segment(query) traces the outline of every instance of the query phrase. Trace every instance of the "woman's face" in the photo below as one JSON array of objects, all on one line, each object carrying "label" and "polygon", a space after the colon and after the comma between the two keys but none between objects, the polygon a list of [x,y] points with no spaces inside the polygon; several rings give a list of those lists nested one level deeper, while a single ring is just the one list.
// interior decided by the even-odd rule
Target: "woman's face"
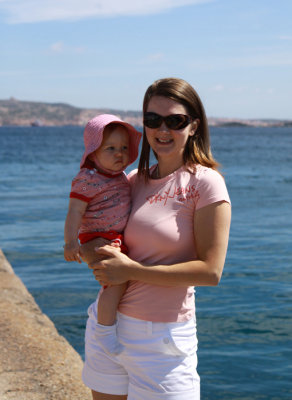
[{"label": "woman's face", "polygon": [[[159,161],[165,161],[174,162],[174,164],[181,163],[182,166],[184,149],[189,136],[194,135],[197,123],[196,121],[192,122],[183,129],[173,130],[167,127],[163,121],[161,126],[157,128],[151,128],[145,127],[146,137],[152,149],[157,155]],[[181,104],[169,98],[161,96],[153,96],[150,100],[146,111],[155,113],[163,116],[167,116],[173,114],[183,114],[187,115],[187,109]]]}]

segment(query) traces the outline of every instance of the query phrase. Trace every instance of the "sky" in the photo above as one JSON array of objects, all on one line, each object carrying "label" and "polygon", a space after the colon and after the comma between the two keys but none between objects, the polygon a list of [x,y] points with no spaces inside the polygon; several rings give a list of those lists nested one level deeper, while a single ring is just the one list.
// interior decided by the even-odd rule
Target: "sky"
[{"label": "sky", "polygon": [[292,0],[87,0],[0,0],[0,99],[14,98],[22,100],[56,103],[60,102],[83,108],[109,108],[123,110],[141,110],[145,90],[154,80],[165,77],[178,77],[186,80],[197,90],[203,102],[208,117],[256,119],[292,119]]}]

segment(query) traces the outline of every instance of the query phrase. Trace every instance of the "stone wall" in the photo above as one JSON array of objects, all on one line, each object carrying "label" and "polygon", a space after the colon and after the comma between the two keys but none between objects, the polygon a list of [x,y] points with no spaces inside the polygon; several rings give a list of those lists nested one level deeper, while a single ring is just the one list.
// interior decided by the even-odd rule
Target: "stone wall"
[{"label": "stone wall", "polygon": [[51,320],[43,314],[22,282],[15,274],[0,248],[0,400],[91,400],[90,390],[83,385],[81,378],[81,374],[83,363],[81,358],[64,337],[60,336]]}]

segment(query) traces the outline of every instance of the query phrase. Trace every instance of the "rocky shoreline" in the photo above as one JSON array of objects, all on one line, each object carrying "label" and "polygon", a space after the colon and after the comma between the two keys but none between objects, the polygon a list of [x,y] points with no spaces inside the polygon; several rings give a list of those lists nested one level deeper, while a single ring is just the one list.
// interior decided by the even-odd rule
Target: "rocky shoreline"
[{"label": "rocky shoreline", "polygon": [[[142,115],[141,111],[130,111],[111,109],[93,109],[85,109],[72,106],[68,104],[58,103],[46,103],[25,101],[21,101],[14,98],[6,100],[0,100],[0,126],[84,126],[92,118],[97,115],[104,113],[110,113],[118,116],[127,122],[132,124],[137,127],[142,127]],[[207,119],[210,126],[234,127],[238,126],[263,127],[275,127],[292,126],[292,120],[262,119],[217,118],[211,117]]]},{"label": "rocky shoreline", "polygon": [[91,400],[90,390],[83,385],[81,378],[81,374],[83,363],[80,356],[64,338],[60,336],[51,320],[43,314],[22,282],[15,274],[12,268],[0,248],[0,386],[0,400]]}]

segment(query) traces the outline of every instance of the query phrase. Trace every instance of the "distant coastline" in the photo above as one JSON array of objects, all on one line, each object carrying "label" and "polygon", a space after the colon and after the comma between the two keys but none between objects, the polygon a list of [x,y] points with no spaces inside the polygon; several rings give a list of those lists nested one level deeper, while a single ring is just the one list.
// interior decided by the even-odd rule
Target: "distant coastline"
[{"label": "distant coastline", "polygon": [[[4,100],[0,100],[0,126],[64,126],[69,125],[84,126],[90,119],[99,114],[106,113],[114,114],[126,121],[138,127],[142,127],[142,113],[139,111],[129,111],[105,108],[95,109],[88,109],[75,107],[64,103],[48,103],[25,101],[21,101],[14,98]],[[262,119],[248,119],[226,118],[217,118],[212,117],[208,118],[209,126],[233,127],[235,126],[268,127],[275,127],[292,126],[292,120]]]}]

